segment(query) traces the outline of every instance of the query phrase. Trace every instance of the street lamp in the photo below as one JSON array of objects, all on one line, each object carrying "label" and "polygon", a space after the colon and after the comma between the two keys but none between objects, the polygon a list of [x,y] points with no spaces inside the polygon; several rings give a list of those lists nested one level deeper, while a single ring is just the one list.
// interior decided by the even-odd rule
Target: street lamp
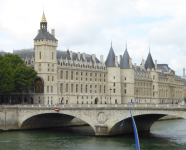
[{"label": "street lamp", "polygon": [[139,93],[138,89],[136,90],[137,96],[137,103],[138,101],[138,91]]},{"label": "street lamp", "polygon": [[110,87],[110,105],[111,103],[111,93],[112,89]]}]

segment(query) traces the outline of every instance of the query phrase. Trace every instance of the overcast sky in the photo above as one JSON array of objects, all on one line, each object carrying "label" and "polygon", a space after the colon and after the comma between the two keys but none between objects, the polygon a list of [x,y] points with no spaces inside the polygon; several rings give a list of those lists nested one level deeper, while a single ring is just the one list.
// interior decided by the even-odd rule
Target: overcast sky
[{"label": "overcast sky", "polygon": [[0,0],[0,40],[2,44],[2,50],[6,52],[12,52],[14,50],[33,47],[33,40],[37,34],[37,30],[39,29],[44,5],[44,10],[48,25],[49,32],[53,27],[56,32],[56,37],[59,41],[58,50],[67,50],[67,48],[75,52],[84,52],[90,54],[95,54],[100,59],[100,55],[104,55],[104,60],[106,60],[110,48],[111,40],[116,56],[123,55],[127,42],[128,51],[133,63],[140,64],[142,59],[146,60],[149,50],[149,40],[150,42],[150,50],[153,60],[157,60],[158,64],[163,63],[169,64],[172,69],[175,70],[177,75],[183,75],[183,67],[186,67],[185,60],[186,62],[186,0]]}]

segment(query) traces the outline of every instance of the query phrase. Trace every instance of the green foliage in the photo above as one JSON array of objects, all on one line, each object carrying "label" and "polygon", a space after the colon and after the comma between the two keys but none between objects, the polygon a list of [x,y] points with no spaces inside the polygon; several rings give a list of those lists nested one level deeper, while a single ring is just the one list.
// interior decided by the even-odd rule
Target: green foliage
[{"label": "green foliage", "polygon": [[24,88],[26,88],[31,85],[34,81],[36,79],[37,73],[34,69],[27,67],[26,66],[23,60],[17,55],[9,54],[5,54],[5,56],[4,57],[0,55],[0,93],[5,93],[9,94],[10,93],[14,90],[18,90],[17,89],[21,90]]},{"label": "green foliage", "polygon": [[0,55],[0,93],[11,93],[12,90],[14,90],[14,76],[12,68],[7,64],[6,63],[4,60],[4,57]]}]

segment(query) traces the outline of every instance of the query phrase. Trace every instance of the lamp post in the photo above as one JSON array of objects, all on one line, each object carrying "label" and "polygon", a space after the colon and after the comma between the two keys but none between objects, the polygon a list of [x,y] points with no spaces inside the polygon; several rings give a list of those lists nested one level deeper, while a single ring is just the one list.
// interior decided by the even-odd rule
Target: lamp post
[{"label": "lamp post", "polygon": [[138,101],[138,91],[139,93],[138,89],[136,90],[137,96],[137,103]]},{"label": "lamp post", "polygon": [[112,89],[110,87],[110,105],[111,103],[111,93]]}]

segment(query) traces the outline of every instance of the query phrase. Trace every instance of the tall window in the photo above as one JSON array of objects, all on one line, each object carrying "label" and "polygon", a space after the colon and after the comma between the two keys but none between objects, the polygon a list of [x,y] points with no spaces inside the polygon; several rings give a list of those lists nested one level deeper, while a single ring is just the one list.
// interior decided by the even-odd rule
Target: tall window
[{"label": "tall window", "polygon": [[124,89],[124,93],[126,94],[126,89]]},{"label": "tall window", "polygon": [[73,80],[73,71],[71,71],[71,80]]},{"label": "tall window", "polygon": [[48,82],[49,80],[49,75],[48,77]]},{"label": "tall window", "polygon": [[60,71],[60,79],[63,79],[63,71]]},{"label": "tall window", "polygon": [[105,92],[105,85],[104,87],[104,94]]},{"label": "tall window", "polygon": [[85,92],[87,93],[87,86],[86,84]]},{"label": "tall window", "polygon": [[83,84],[81,84],[81,94],[83,91]]},{"label": "tall window", "polygon": [[39,55],[40,57],[41,60],[41,51]]},{"label": "tall window", "polygon": [[51,93],[53,93],[53,86],[51,86]]},{"label": "tall window", "polygon": [[66,92],[68,92],[68,84],[66,84]]},{"label": "tall window", "polygon": [[115,92],[115,88],[113,92],[114,94]]},{"label": "tall window", "polygon": [[66,80],[68,80],[68,71],[66,71]]},{"label": "tall window", "polygon": [[52,61],[53,59],[53,51],[52,53]]},{"label": "tall window", "polygon": [[101,84],[100,86],[100,94],[101,92]]},{"label": "tall window", "polygon": [[52,76],[52,81],[54,81],[54,76]]},{"label": "tall window", "polygon": [[60,86],[60,92],[63,92],[63,83],[61,83]]},{"label": "tall window", "polygon": [[71,93],[73,93],[73,84],[71,84]]},{"label": "tall window", "polygon": [[78,93],[78,84],[76,84],[76,93]]},{"label": "tall window", "polygon": [[49,86],[47,86],[47,93],[49,93]]}]

